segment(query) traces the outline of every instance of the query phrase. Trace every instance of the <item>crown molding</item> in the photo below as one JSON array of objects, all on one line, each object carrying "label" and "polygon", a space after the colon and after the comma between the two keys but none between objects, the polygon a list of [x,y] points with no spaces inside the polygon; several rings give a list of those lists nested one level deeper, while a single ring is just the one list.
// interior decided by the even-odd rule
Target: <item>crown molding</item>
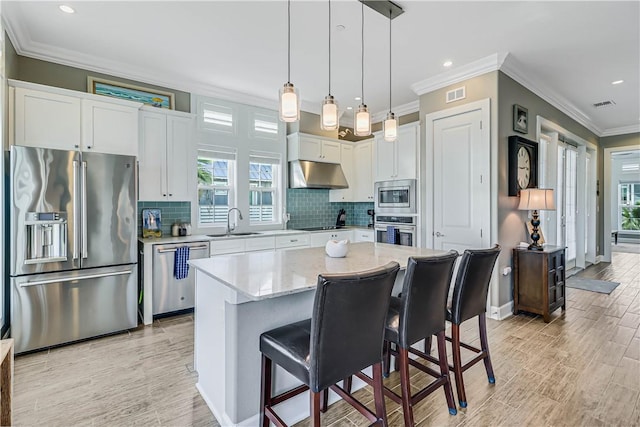
[{"label": "crown molding", "polygon": [[558,95],[546,85],[527,75],[520,63],[512,55],[508,55],[503,62],[500,68],[501,71],[526,88],[589,130],[600,137],[603,131],[592,122],[591,118],[570,102],[564,98]]},{"label": "crown molding", "polygon": [[461,66],[454,69],[426,79],[411,85],[411,89],[419,96],[450,85],[500,69],[503,63],[509,54],[507,53],[496,53],[470,63]]},{"label": "crown molding", "polygon": [[[419,111],[420,106],[419,101],[420,100],[416,100],[393,108],[392,110],[397,118],[409,114]],[[372,114],[372,123],[382,122],[386,117],[388,110],[385,110]]]},{"label": "crown molding", "polygon": [[631,125],[615,128],[610,128],[605,130],[601,133],[600,137],[604,137],[620,135],[635,133],[640,133],[640,124]]}]

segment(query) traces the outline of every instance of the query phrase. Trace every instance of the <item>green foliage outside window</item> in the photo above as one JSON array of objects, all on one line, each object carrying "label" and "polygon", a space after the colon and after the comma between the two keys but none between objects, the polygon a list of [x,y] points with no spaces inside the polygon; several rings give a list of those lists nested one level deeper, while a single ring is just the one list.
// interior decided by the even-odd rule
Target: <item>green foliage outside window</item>
[{"label": "green foliage outside window", "polygon": [[622,230],[640,230],[640,201],[637,201],[636,206],[630,207],[621,207],[622,221]]}]

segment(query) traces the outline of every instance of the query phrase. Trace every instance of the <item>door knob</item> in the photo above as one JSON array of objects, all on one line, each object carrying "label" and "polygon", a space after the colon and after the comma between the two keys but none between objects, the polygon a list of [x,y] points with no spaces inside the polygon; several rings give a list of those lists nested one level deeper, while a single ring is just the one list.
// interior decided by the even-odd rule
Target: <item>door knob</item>
[{"label": "door knob", "polygon": [[436,232],[435,235],[437,237],[443,237],[446,235],[439,233],[441,232]]}]

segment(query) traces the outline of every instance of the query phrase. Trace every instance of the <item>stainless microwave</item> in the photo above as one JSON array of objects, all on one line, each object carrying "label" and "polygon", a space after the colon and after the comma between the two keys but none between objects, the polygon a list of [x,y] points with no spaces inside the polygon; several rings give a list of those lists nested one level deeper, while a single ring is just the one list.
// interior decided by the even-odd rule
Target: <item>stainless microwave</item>
[{"label": "stainless microwave", "polygon": [[393,213],[412,214],[417,212],[416,180],[398,180],[394,181],[383,181],[375,183],[375,208],[376,214],[381,213]]}]

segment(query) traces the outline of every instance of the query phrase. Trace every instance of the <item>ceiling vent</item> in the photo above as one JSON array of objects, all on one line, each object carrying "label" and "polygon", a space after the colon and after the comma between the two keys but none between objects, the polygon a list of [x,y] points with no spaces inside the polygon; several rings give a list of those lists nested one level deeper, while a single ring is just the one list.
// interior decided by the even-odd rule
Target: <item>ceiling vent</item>
[{"label": "ceiling vent", "polygon": [[462,86],[464,87],[457,88],[446,92],[446,103],[448,103],[463,99],[466,97],[466,86]]},{"label": "ceiling vent", "polygon": [[595,108],[599,108],[616,105],[616,103],[612,100],[608,100],[606,101],[598,102],[593,104],[593,105]]}]

